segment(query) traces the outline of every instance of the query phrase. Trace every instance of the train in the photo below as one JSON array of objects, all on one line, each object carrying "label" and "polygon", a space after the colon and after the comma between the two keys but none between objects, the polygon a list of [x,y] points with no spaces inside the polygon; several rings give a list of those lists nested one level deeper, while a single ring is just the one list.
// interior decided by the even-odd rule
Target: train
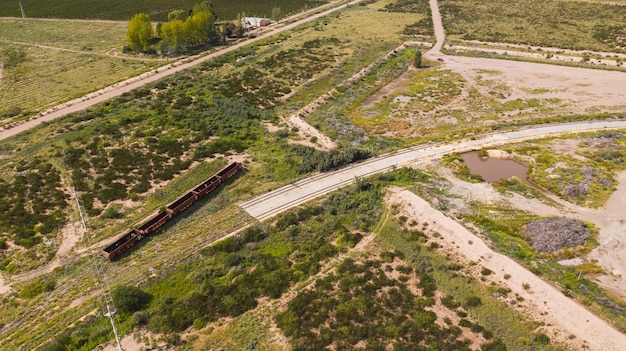
[{"label": "train", "polygon": [[110,245],[103,249],[102,256],[110,262],[148,235],[164,225],[199,200],[215,189],[221,184],[231,178],[243,169],[242,163],[237,162],[233,162],[177,199],[166,207],[164,211],[162,211],[148,220],[137,228],[131,230],[126,234],[122,236]]}]

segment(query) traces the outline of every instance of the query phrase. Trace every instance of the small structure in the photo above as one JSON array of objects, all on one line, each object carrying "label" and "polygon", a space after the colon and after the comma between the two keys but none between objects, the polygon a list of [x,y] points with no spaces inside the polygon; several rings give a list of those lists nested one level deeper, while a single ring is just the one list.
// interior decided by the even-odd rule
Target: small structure
[{"label": "small structure", "polygon": [[250,17],[244,17],[242,18],[241,19],[241,25],[244,30],[247,30],[252,29],[256,27],[263,27],[268,25],[272,22],[270,20],[266,18]]}]

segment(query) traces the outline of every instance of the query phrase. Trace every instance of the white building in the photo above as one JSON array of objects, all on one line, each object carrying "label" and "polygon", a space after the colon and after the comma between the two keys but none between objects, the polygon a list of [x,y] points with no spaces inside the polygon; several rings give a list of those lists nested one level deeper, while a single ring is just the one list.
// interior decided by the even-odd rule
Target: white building
[{"label": "white building", "polygon": [[241,26],[246,30],[256,27],[261,27],[266,26],[270,24],[270,20],[266,18],[250,17],[244,17],[242,18],[241,19]]}]

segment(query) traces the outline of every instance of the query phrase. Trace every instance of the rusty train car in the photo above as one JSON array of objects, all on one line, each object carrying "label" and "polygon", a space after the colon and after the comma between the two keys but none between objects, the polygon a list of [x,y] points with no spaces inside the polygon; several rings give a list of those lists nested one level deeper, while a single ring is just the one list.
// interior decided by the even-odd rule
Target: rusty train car
[{"label": "rusty train car", "polygon": [[137,228],[132,230],[107,247],[103,249],[102,256],[111,261],[134,245],[146,236],[155,231],[189,207],[194,203],[205,196],[226,181],[242,170],[243,166],[237,162],[233,162],[208,179],[198,185],[193,189],[189,191],[170,204],[166,206],[165,210],[150,219]]}]

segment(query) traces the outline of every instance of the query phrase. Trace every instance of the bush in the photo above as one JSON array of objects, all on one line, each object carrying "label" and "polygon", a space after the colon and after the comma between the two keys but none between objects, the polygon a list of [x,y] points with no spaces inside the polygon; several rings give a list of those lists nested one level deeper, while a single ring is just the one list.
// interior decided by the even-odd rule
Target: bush
[{"label": "bush", "polygon": [[507,351],[507,347],[506,346],[502,341],[498,339],[490,343],[482,345],[481,347],[481,351]]},{"label": "bush", "polygon": [[53,280],[38,280],[29,284],[22,289],[18,295],[21,298],[25,298],[29,299],[34,297],[44,292],[48,292],[53,291],[56,286],[56,282]]},{"label": "bush", "polygon": [[110,206],[106,208],[102,215],[104,218],[111,219],[117,219],[123,217],[123,215],[115,208]]},{"label": "bush", "polygon": [[534,336],[534,341],[540,344],[545,345],[546,345],[550,343],[550,339],[546,334],[542,333],[539,333]]},{"label": "bush", "polygon": [[480,298],[476,296],[472,296],[466,300],[465,306],[468,307],[476,307],[482,305],[482,302]]},{"label": "bush", "polygon": [[197,318],[193,321],[193,325],[194,329],[199,330],[205,327],[206,325],[206,321],[204,318],[200,317],[198,318]]},{"label": "bush", "polygon": [[151,299],[151,295],[136,287],[132,286],[116,286],[112,292],[112,297],[115,305],[118,311],[122,313],[130,313],[135,312],[143,308]]},{"label": "bush", "polygon": [[135,325],[146,325],[147,323],[149,318],[148,314],[144,312],[138,311],[133,314],[132,318]]}]

